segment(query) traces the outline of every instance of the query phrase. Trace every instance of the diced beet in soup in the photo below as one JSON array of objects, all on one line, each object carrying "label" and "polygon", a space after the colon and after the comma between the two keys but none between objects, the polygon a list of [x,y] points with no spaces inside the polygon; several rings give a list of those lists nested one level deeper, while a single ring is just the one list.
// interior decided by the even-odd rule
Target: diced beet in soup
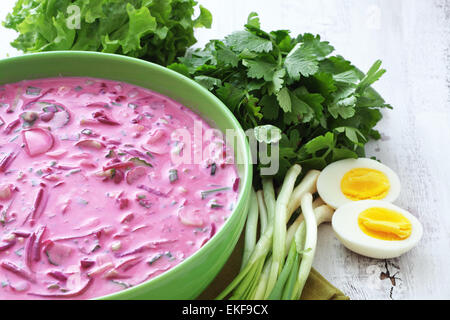
[{"label": "diced beet in soup", "polygon": [[221,227],[232,212],[238,197],[235,181],[239,181],[234,161],[224,157],[224,149],[233,154],[220,133],[211,134],[211,128],[203,119],[179,103],[152,91],[124,83],[101,79],[60,77],[0,85],[0,230],[0,299],[89,299],[109,294],[135,286],[159,275],[180,263],[201,248]]}]

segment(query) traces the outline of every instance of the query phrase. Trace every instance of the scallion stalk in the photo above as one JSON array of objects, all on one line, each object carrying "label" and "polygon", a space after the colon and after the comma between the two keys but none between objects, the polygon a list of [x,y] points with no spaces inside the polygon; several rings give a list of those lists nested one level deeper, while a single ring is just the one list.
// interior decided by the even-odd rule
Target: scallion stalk
[{"label": "scallion stalk", "polygon": [[260,232],[261,234],[264,233],[267,227],[268,219],[267,210],[266,206],[264,202],[264,198],[263,191],[260,190],[256,193],[259,210],[260,226]]},{"label": "scallion stalk", "polygon": [[312,205],[313,199],[312,195],[309,192],[302,197],[301,206],[302,212],[304,216],[306,227],[306,236],[304,249],[302,253],[302,259],[299,270],[298,275],[297,281],[294,287],[292,298],[297,300],[301,298],[300,297],[309,274],[311,269],[315,253],[317,242],[317,224]]},{"label": "scallion stalk", "polygon": [[281,272],[273,289],[267,299],[270,300],[280,300],[282,296],[286,283],[289,278],[293,268],[296,257],[298,255],[295,242],[292,242],[287,259],[286,260]]},{"label": "scallion stalk", "polygon": [[297,178],[301,171],[301,167],[298,165],[294,165],[288,170],[280,192],[276,202],[276,213],[274,223],[272,254],[272,258],[273,260],[266,290],[266,297],[268,297],[274,287],[282,268],[285,255],[286,227],[286,223],[288,219],[288,206],[294,187]]},{"label": "scallion stalk", "polygon": [[251,254],[255,248],[257,235],[258,217],[259,211],[257,197],[255,192],[252,188],[250,196],[250,205],[246,223],[245,231],[244,248],[241,270],[245,267],[249,259]]}]

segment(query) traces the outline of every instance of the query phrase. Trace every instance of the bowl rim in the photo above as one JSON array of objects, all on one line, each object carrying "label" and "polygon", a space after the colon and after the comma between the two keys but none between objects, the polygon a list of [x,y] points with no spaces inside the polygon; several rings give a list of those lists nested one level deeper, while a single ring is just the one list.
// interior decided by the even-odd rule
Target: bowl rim
[{"label": "bowl rim", "polygon": [[[253,175],[253,166],[251,162],[251,152],[249,144],[243,129],[241,125],[234,115],[221,100],[204,87],[193,80],[175,71],[154,63],[140,59],[117,54],[88,51],[51,51],[47,52],[29,53],[22,55],[0,59],[0,71],[3,64],[16,63],[47,57],[68,58],[76,59],[81,57],[85,59],[100,59],[129,64],[136,64],[151,72],[156,70],[160,72],[164,73],[175,81],[181,82],[185,85],[201,93],[210,99],[215,108],[218,108],[229,119],[237,133],[238,145],[242,147],[242,152],[243,162],[238,164],[243,165],[242,176],[239,176],[240,180],[240,190],[239,195],[233,210],[225,222],[211,239],[191,255],[175,266],[157,276],[132,287],[102,296],[92,298],[92,300],[113,299],[117,300],[124,299],[134,291],[138,291],[143,287],[162,281],[174,274],[186,264],[195,259],[210,247],[216,244],[221,238],[219,235],[224,233],[233,217],[245,207],[246,196],[250,193]],[[162,94],[176,101],[176,99],[166,94]],[[56,75],[54,77],[68,77],[70,76]],[[198,113],[190,107],[186,106],[195,113]],[[146,88],[158,93],[155,89]],[[121,81],[125,83],[131,83],[128,81]],[[133,85],[144,87],[143,85]],[[204,120],[204,115],[200,117]],[[41,77],[44,79],[50,77]],[[40,79],[35,77],[32,79]]]}]

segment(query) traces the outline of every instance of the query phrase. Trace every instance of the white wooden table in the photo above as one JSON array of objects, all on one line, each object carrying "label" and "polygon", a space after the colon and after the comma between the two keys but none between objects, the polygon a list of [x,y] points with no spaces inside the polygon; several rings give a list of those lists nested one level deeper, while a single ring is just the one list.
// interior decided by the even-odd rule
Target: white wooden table
[{"label": "white wooden table", "polygon": [[[400,258],[385,261],[366,258],[352,253],[344,248],[334,236],[330,226],[322,226],[319,235],[319,245],[314,267],[330,281],[353,299],[450,299],[450,153],[450,2],[445,0],[254,0],[199,0],[211,10],[215,19],[212,29],[198,31],[199,46],[214,38],[221,38],[232,31],[240,29],[251,11],[258,11],[265,30],[290,29],[294,35],[305,32],[318,33],[335,47],[337,52],[350,60],[361,69],[367,70],[376,59],[382,59],[388,72],[375,87],[395,109],[387,112],[379,128],[384,134],[381,141],[370,144],[367,154],[375,156],[394,169],[401,177],[403,189],[397,204],[415,214],[424,225],[424,236],[419,246]],[[9,46],[9,42],[14,39],[15,33],[0,26],[0,58],[20,54]],[[1,0],[0,5],[0,16],[1,20],[14,5],[15,0]]]}]

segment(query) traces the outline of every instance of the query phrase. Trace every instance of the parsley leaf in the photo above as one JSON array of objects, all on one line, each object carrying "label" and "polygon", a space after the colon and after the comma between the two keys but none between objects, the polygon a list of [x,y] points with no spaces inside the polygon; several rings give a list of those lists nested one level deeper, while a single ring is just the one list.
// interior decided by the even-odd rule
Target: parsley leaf
[{"label": "parsley leaf", "polygon": [[202,75],[194,77],[195,82],[196,81],[203,86],[208,90],[212,90],[215,87],[219,87],[221,84],[221,80],[219,79],[207,76],[203,76]]},{"label": "parsley leaf", "polygon": [[277,99],[281,108],[282,108],[285,113],[291,112],[292,108],[292,102],[291,97],[289,91],[285,86],[283,89],[281,89],[277,95]]},{"label": "parsley leaf", "polygon": [[268,39],[261,38],[258,36],[248,31],[237,31],[225,38],[225,43],[236,51],[241,52],[245,50],[258,53],[264,52],[268,52],[272,50],[273,46],[272,42]]},{"label": "parsley leaf", "polygon": [[248,68],[247,73],[248,77],[258,79],[262,78],[266,81],[273,81],[274,72],[276,65],[275,63],[268,61],[264,59],[257,59],[253,60],[249,59],[242,60],[242,64]]},{"label": "parsley leaf", "polygon": [[313,54],[311,48],[304,45],[297,45],[288,55],[285,60],[284,65],[290,77],[295,80],[299,80],[301,75],[305,77],[315,74],[318,70],[318,62],[317,58]]},{"label": "parsley leaf", "polygon": [[384,74],[380,61],[375,62],[366,75],[342,57],[333,54],[334,48],[326,41],[321,40],[320,36],[307,33],[292,37],[288,30],[277,30],[269,32],[262,30],[258,15],[252,11],[243,30],[234,32],[221,40],[212,40],[202,49],[193,50],[167,67],[190,77],[206,87],[227,105],[237,118],[245,130],[263,127],[268,125],[278,128],[282,134],[279,142],[279,171],[274,177],[276,183],[281,182],[288,168],[295,163],[302,164],[304,173],[313,168],[320,169],[334,161],[347,158],[353,158],[364,155],[364,146],[371,139],[377,139],[381,136],[374,128],[382,118],[381,109],[390,107],[370,86]]}]

